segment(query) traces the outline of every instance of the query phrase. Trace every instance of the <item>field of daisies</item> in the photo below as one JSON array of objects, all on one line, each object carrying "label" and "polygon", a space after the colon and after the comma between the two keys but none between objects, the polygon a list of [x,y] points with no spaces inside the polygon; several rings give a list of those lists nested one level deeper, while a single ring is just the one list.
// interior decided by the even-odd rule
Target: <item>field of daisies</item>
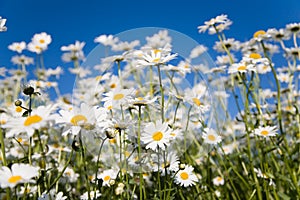
[{"label": "field of daisies", "polygon": [[[183,199],[192,200],[196,199],[273,200],[294,200],[300,198],[300,109],[299,92],[300,50],[298,43],[300,36],[300,23],[291,23],[279,29],[272,28],[256,31],[248,41],[238,41],[230,36],[231,20],[224,14],[205,22],[198,27],[199,34],[209,34],[217,40],[212,48],[199,43],[184,56],[176,52],[168,30],[160,30],[145,37],[143,44],[139,39],[132,41],[124,41],[114,35],[100,35],[93,40],[103,51],[104,56],[88,69],[83,64],[88,60],[83,49],[86,43],[77,41],[73,44],[61,46],[62,59],[67,65],[50,68],[43,61],[55,37],[43,32],[34,34],[30,42],[14,42],[7,47],[17,54],[11,58],[12,66],[0,67],[0,142],[1,146],[0,163],[0,199],[76,200],[117,199],[154,199],[158,200]],[[67,84],[75,86],[69,94],[61,94],[60,87]],[[0,18],[0,33],[6,31],[6,19]],[[75,84],[63,78],[65,73],[73,73]],[[215,57],[209,58],[207,50],[215,51]]]}]

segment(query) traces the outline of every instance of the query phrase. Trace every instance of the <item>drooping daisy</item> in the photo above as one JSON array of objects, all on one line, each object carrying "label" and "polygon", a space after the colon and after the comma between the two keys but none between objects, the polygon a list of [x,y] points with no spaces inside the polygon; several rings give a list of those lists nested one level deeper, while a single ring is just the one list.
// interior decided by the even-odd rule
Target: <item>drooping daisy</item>
[{"label": "drooping daisy", "polygon": [[7,168],[9,167],[3,166],[0,170],[0,182],[1,188],[5,188],[8,187],[12,188],[16,186],[17,184],[22,183],[27,183],[34,182],[33,178],[39,175],[39,168],[37,167],[32,166],[28,164],[18,163],[16,163],[12,165],[11,169]]},{"label": "drooping daisy", "polygon": [[23,40],[22,42],[15,42],[9,45],[8,48],[10,50],[18,52],[18,53],[22,53],[22,51],[26,48],[26,44]]},{"label": "drooping daisy", "polygon": [[104,180],[103,181],[102,185],[105,186],[110,186],[110,181],[115,180],[117,177],[118,171],[114,169],[111,169],[103,171],[101,174],[99,174],[97,178],[100,179]]},{"label": "drooping daisy", "polygon": [[224,185],[224,178],[220,176],[218,176],[213,179],[213,184],[216,186]]},{"label": "drooping daisy", "polygon": [[214,130],[210,128],[205,128],[203,133],[202,138],[204,139],[204,143],[212,144],[216,144],[221,142],[222,140],[221,136],[216,133],[215,130]]},{"label": "drooping daisy", "polygon": [[275,126],[268,126],[262,127],[264,126],[259,126],[258,128],[254,129],[254,134],[264,137],[275,136],[277,135],[277,127]]},{"label": "drooping daisy", "polygon": [[7,133],[7,137],[13,137],[19,134],[19,133],[26,132],[29,138],[30,137],[34,134],[34,131],[42,127],[44,127],[56,118],[56,114],[52,114],[55,110],[57,105],[53,105],[51,104],[47,106],[40,106],[36,108],[32,111],[30,116],[26,117],[11,117],[3,127],[8,129]]},{"label": "drooping daisy", "polygon": [[195,183],[199,181],[198,180],[197,176],[194,174],[193,170],[195,169],[193,167],[189,165],[185,165],[185,168],[180,170],[176,173],[175,182],[175,183],[180,185],[181,186],[187,187],[197,184]]},{"label": "drooping daisy", "polygon": [[171,129],[169,128],[167,123],[161,123],[161,121],[156,121],[156,123],[151,122],[147,125],[145,126],[141,136],[141,140],[145,145],[146,143],[146,149],[151,149],[154,151],[160,148],[163,150],[164,150],[167,145],[168,147],[171,138],[170,133],[171,133]]}]

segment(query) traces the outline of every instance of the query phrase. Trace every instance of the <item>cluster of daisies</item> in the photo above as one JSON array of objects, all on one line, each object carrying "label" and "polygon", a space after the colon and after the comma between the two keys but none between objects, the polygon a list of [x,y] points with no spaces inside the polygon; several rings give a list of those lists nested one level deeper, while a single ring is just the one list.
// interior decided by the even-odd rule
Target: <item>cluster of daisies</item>
[{"label": "cluster of daisies", "polygon": [[[123,41],[112,35],[100,35],[93,40],[104,48],[106,55],[91,68],[82,65],[86,59],[84,51],[85,42],[76,41],[75,43],[61,47],[63,61],[72,65],[68,70],[77,77],[72,96],[60,93],[60,84],[65,84],[59,80],[65,67],[48,68],[42,59],[53,38],[45,32],[35,34],[27,45],[24,41],[11,43],[7,48],[17,53],[11,60],[17,69],[0,68],[1,83],[0,90],[0,141],[1,145],[0,198],[57,199],[193,199],[249,199],[255,196],[259,199],[276,199],[287,196],[300,196],[299,184],[299,167],[292,163],[299,162],[299,145],[300,121],[298,96],[299,67],[300,50],[297,44],[297,39],[300,35],[300,24],[289,24],[283,29],[270,29],[266,31],[257,31],[249,41],[241,42],[226,37],[224,32],[233,24],[225,15],[220,15],[199,26],[199,31],[217,35],[219,39],[213,48],[220,54],[216,56],[215,65],[211,66],[208,58],[203,57],[208,48],[203,45],[194,46],[187,57],[183,57],[173,52],[172,38],[166,29],[145,38],[145,43],[139,40]],[[278,52],[283,52],[287,67],[275,66]],[[30,72],[26,67],[36,65],[35,79],[27,80]],[[37,55],[37,60],[22,54],[25,49]],[[5,20],[0,18],[1,30],[6,31]],[[292,38],[292,47],[289,42]]]}]

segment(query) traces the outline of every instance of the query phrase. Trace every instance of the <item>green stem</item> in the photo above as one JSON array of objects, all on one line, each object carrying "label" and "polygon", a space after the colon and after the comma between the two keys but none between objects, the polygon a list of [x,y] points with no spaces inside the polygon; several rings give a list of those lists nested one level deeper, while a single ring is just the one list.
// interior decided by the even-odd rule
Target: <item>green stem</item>
[{"label": "green stem", "polygon": [[160,67],[161,66],[157,65],[159,80],[160,89],[161,95],[161,114],[162,124],[164,121],[164,90],[162,84],[161,72]]},{"label": "green stem", "polygon": [[139,105],[138,108],[138,138],[137,136],[138,144],[138,154],[139,166],[140,164],[139,169],[139,177],[140,181],[139,188],[139,196],[140,198],[138,199],[142,200],[143,198],[143,175],[142,170],[141,153],[141,105]]},{"label": "green stem", "polygon": [[68,160],[63,169],[58,175],[51,185],[49,187],[46,193],[49,193],[51,189],[55,186],[56,182],[59,181],[59,180],[68,166],[71,161],[73,154],[73,149],[72,149]]}]

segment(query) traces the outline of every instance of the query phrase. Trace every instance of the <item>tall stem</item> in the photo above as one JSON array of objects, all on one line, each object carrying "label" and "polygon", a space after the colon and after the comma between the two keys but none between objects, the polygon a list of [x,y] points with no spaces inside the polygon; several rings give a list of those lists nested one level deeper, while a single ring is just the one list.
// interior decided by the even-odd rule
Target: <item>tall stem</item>
[{"label": "tall stem", "polygon": [[159,80],[160,87],[161,97],[161,114],[162,124],[164,121],[164,90],[162,84],[161,72],[160,67],[161,66],[157,65]]},{"label": "tall stem", "polygon": [[142,200],[143,198],[143,175],[142,170],[141,153],[141,138],[140,140],[141,136],[141,105],[139,105],[138,108],[138,134],[137,138],[138,142],[138,154],[139,166],[140,164],[139,169],[139,177],[140,181],[139,188],[139,194],[140,198],[138,199]]}]

